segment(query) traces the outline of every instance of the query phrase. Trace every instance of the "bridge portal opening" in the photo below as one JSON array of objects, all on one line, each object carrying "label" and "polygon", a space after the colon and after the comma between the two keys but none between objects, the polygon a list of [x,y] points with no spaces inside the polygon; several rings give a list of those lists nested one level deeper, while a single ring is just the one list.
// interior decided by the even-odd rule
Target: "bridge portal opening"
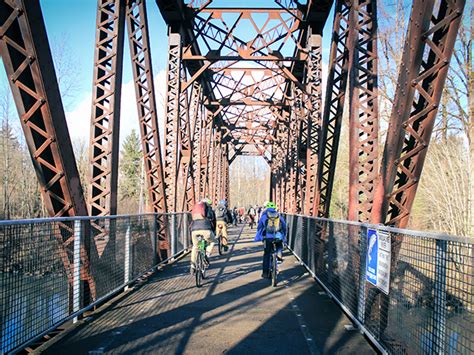
[{"label": "bridge portal opening", "polygon": [[270,193],[270,167],[262,156],[237,156],[230,166],[230,201],[231,207],[235,206],[239,207],[247,208],[252,205],[262,205],[265,201],[269,199]]}]

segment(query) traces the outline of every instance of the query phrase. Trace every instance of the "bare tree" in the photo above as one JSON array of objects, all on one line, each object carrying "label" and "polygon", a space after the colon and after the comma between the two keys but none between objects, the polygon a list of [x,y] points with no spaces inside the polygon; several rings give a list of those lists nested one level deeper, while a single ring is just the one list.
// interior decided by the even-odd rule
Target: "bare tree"
[{"label": "bare tree", "polygon": [[468,212],[469,172],[467,163],[469,156],[461,138],[450,136],[445,143],[443,140],[432,142],[418,190],[418,217],[423,216],[422,224],[416,227],[426,230],[443,231],[451,234],[464,236],[469,234]]},{"label": "bare tree", "polygon": [[88,144],[84,138],[77,138],[72,140],[73,149],[76,162],[82,187],[84,192],[84,196],[88,196],[88,191],[89,187],[87,181],[88,174],[89,168],[89,156],[88,158],[89,149]]},{"label": "bare tree", "polygon": [[66,111],[70,110],[71,105],[75,103],[74,99],[80,90],[80,63],[71,46],[69,35],[64,33],[58,37],[52,39],[51,44],[51,50],[62,100]]}]

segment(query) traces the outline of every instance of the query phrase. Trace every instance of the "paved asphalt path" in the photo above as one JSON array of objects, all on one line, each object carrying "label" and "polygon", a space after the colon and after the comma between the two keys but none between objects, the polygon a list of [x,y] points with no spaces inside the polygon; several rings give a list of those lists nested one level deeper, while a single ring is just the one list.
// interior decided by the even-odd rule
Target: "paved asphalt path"
[{"label": "paved asphalt path", "polygon": [[230,228],[230,250],[225,256],[213,255],[205,284],[199,289],[195,287],[194,278],[189,275],[189,256],[157,272],[141,285],[109,302],[76,326],[55,338],[42,352],[46,354],[184,354],[335,354],[375,354],[374,350],[357,330],[347,330],[345,326],[352,324],[339,308],[322,290],[293,255],[286,251],[284,261],[280,266],[279,284],[276,288],[270,286],[270,280],[261,278],[262,244],[253,242],[254,231],[247,228]]}]

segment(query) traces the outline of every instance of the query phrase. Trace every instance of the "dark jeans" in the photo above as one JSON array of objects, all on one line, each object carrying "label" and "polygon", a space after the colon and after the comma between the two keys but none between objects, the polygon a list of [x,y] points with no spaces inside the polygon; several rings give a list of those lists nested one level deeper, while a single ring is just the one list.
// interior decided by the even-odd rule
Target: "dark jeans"
[{"label": "dark jeans", "polygon": [[[264,239],[264,249],[263,262],[263,266],[262,268],[263,272],[268,272],[270,268],[270,258],[272,250],[272,241],[275,239],[271,238],[273,239]],[[283,248],[283,244],[281,240],[277,240],[276,245],[277,251],[280,255],[281,253]]]}]

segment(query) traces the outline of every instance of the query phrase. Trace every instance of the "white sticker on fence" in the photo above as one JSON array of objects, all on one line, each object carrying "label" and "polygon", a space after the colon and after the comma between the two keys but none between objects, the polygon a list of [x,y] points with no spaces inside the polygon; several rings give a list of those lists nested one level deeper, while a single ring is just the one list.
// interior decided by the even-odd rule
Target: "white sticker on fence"
[{"label": "white sticker on fence", "polygon": [[371,283],[387,294],[389,293],[390,275],[391,245],[390,233],[384,231],[380,231],[372,229],[368,229],[367,236],[368,240],[367,241],[368,245],[366,265],[366,280]]}]

